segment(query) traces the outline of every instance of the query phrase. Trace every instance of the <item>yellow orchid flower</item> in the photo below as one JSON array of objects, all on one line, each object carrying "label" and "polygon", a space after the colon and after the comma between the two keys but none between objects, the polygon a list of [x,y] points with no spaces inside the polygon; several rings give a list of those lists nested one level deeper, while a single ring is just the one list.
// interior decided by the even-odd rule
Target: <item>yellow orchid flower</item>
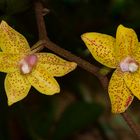
[{"label": "yellow orchid flower", "polygon": [[111,102],[112,108],[112,112],[115,113],[121,113],[125,111],[131,103],[135,95],[139,100],[140,98],[140,44],[138,41],[137,36],[134,30],[130,28],[127,28],[122,25],[119,25],[117,29],[116,38],[116,40],[114,37],[104,34],[93,32],[89,33],[85,33],[81,36],[82,40],[83,40],[95,59],[104,65],[111,68],[116,68],[110,80],[108,90]]},{"label": "yellow orchid flower", "polygon": [[0,25],[0,45],[2,52],[0,52],[0,71],[2,72],[6,72],[7,74],[5,80],[5,90],[7,95],[8,101],[8,105],[11,105],[16,102],[21,100],[26,97],[31,87],[31,85],[39,91],[40,93],[48,95],[52,95],[60,92],[60,88],[58,83],[57,82],[54,78],[54,76],[59,77],[64,75],[68,73],[76,68],[76,63],[72,62],[69,62],[53,54],[49,53],[33,53],[30,48],[28,43],[24,36],[19,33],[13,29],[4,21],[2,21]]}]

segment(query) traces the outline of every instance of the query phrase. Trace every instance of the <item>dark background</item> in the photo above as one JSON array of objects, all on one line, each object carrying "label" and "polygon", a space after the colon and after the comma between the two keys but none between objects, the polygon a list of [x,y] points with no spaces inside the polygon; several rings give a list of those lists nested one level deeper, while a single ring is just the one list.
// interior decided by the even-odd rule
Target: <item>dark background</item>
[{"label": "dark background", "polygon": [[[57,80],[61,87],[61,93],[53,96],[46,96],[40,93],[33,88],[25,99],[9,107],[7,104],[7,98],[4,89],[4,82],[5,74],[1,73],[0,80],[0,140],[119,140],[135,140],[133,134],[128,127],[126,123],[120,115],[115,115],[111,113],[110,102],[108,95],[104,91],[96,77],[84,70],[78,67],[76,70],[63,77],[57,78]],[[116,29],[119,24],[123,24],[125,26],[133,28],[139,37],[140,31],[140,4],[139,0],[45,0],[44,3],[50,11],[45,17],[44,17],[49,38],[54,42],[65,49],[100,67],[103,71],[107,69],[95,61],[80,38],[80,35],[85,32],[97,32],[109,34],[115,37]],[[32,1],[28,0],[0,0],[0,19],[6,21],[11,26],[26,37],[31,46],[38,41],[38,34],[34,10]],[[128,111],[136,122],[138,124],[140,124],[139,101],[135,99]],[[51,52],[50,50],[44,49],[45,52]]]}]

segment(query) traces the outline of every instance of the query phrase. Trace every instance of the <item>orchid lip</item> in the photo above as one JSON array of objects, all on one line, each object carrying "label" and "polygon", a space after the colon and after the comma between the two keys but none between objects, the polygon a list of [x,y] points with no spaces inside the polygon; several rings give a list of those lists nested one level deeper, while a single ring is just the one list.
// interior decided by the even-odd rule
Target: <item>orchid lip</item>
[{"label": "orchid lip", "polygon": [[127,57],[121,61],[119,65],[121,69],[122,72],[132,72],[132,73],[137,71],[139,67],[139,64],[134,60],[136,59],[134,59],[129,56]]},{"label": "orchid lip", "polygon": [[30,55],[25,56],[22,60],[21,58],[21,61],[19,63],[21,73],[23,74],[27,74],[31,73],[33,68],[34,68],[37,63],[38,59],[36,55],[32,54]]}]

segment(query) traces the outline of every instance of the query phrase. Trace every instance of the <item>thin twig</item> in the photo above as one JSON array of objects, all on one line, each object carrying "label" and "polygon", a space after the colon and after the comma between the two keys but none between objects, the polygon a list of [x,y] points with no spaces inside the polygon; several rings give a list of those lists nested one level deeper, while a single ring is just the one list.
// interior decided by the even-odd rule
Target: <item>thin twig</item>
[{"label": "thin twig", "polygon": [[44,40],[39,40],[38,42],[31,47],[31,53],[30,51],[31,54],[41,51],[44,47],[44,45],[43,44],[47,42]]},{"label": "thin twig", "polygon": [[[46,28],[44,20],[42,13],[43,7],[42,3],[40,1],[36,1],[34,4],[35,4],[35,11],[37,23],[39,36],[39,40],[46,40],[46,44],[45,42],[44,46],[52,51],[57,54],[71,61],[73,61],[77,63],[78,65],[79,66],[89,72],[96,76],[100,81],[104,89],[107,91],[108,87],[108,78],[105,76],[103,76],[98,73],[99,69],[99,68],[82,59],[81,58],[76,56],[68,51],[60,47],[54,43],[50,41],[47,35]],[[140,130],[139,128],[134,122],[129,115],[126,112],[121,114],[124,119],[127,123],[128,125],[134,133],[139,140],[140,138]]]},{"label": "thin twig", "polygon": [[104,76],[101,75],[97,72],[99,72],[99,68],[80,58],[66,50],[60,47],[54,43],[50,41],[47,35],[46,28],[43,16],[41,13],[41,12],[43,8],[42,3],[41,3],[38,1],[35,2],[35,7],[37,8],[35,8],[37,23],[39,36],[39,40],[44,40],[45,38],[46,42],[46,43],[43,45],[47,48],[57,54],[61,56],[62,57],[66,58],[67,60],[76,62],[78,65],[79,66],[86,70],[87,71],[88,71],[97,77],[100,81],[103,87],[106,89],[106,83],[108,83],[108,79]]},{"label": "thin twig", "polygon": [[[140,130],[139,127],[136,124],[134,124],[132,118],[128,115],[128,113],[125,112],[124,113],[122,113],[122,116],[123,116],[124,120],[126,120],[129,126],[133,131],[136,135],[138,137],[138,139],[140,139]],[[136,129],[137,126],[137,129]],[[138,130],[137,130],[138,129]]]}]

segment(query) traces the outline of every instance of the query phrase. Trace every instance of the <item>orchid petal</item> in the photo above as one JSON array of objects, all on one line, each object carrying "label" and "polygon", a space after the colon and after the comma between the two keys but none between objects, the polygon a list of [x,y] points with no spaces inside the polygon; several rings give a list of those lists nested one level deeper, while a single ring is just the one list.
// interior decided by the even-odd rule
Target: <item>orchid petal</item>
[{"label": "orchid petal", "polygon": [[131,103],[133,99],[133,95],[132,95],[130,90],[127,87],[123,79],[123,73],[119,70],[115,70],[115,71],[112,76],[109,84],[109,94],[111,102],[112,108],[112,112],[115,113],[123,113],[128,107]]},{"label": "orchid petal", "polygon": [[5,88],[8,100],[8,105],[12,105],[12,104],[17,102],[21,100],[26,97],[31,87],[31,85],[28,81],[25,76],[20,74],[20,72],[16,71],[17,72],[9,73],[7,74],[5,80]]},{"label": "orchid petal", "polygon": [[140,101],[140,70],[139,68],[136,72],[132,73],[129,72],[125,73],[124,74],[124,79],[127,86],[131,91],[135,97],[136,96]]},{"label": "orchid petal", "polygon": [[28,43],[24,36],[19,33],[8,25],[5,21],[2,21],[0,25],[0,47],[2,50],[2,51],[10,53],[26,53],[30,51],[30,48]]},{"label": "orchid petal", "polygon": [[35,70],[34,68],[33,70],[27,77],[32,86],[40,92],[40,93],[48,95],[52,95],[56,93],[59,93],[60,92],[60,88],[59,85],[55,79],[48,73],[47,74],[47,70],[45,70],[45,68],[40,66],[36,66]]},{"label": "orchid petal", "polygon": [[133,55],[139,46],[138,43],[138,39],[136,34],[134,30],[130,28],[127,28],[122,25],[119,25],[117,29],[116,38],[116,48],[115,46],[116,56],[117,60],[120,61],[126,57],[129,56],[133,56]]},{"label": "orchid petal", "polygon": [[17,70],[18,68],[18,63],[20,60],[22,55],[20,54],[12,54],[0,52],[0,72],[4,72],[8,73],[9,72],[13,72]]},{"label": "orchid petal", "polygon": [[134,59],[139,63],[140,63],[140,43],[139,41],[138,46],[134,53],[133,54]]},{"label": "orchid petal", "polygon": [[108,67],[112,68],[116,68],[117,64],[116,65],[116,60],[114,50],[115,42],[115,38],[111,37],[111,36],[99,33],[96,33],[92,32],[90,33],[85,33],[81,36],[82,40],[83,40],[91,53],[96,60],[102,64]]},{"label": "orchid petal", "polygon": [[57,76],[57,77],[65,75],[76,68],[77,64],[76,63],[67,61],[53,54],[49,53],[40,53],[36,54],[38,58],[38,65],[42,65],[40,66],[44,67],[45,71],[49,72],[49,74],[53,76]]}]

